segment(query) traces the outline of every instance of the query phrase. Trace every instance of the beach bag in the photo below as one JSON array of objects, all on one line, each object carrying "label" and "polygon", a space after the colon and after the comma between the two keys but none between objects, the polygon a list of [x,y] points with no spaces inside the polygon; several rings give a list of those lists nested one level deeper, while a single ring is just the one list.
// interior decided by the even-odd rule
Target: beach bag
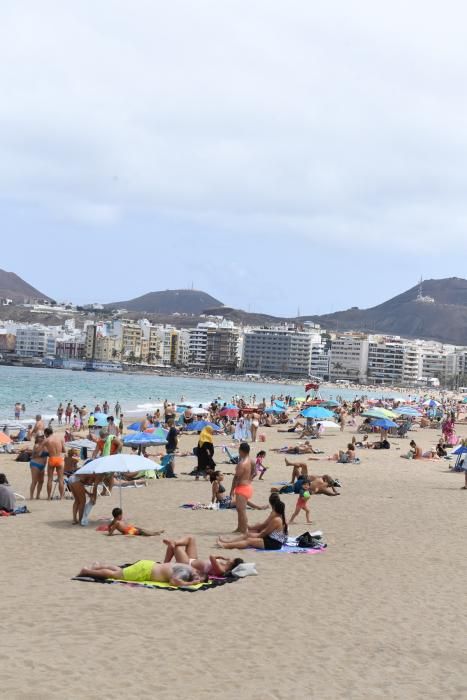
[{"label": "beach bag", "polygon": [[22,450],[18,455],[15,460],[17,462],[29,462],[31,458],[31,453],[27,450]]},{"label": "beach bag", "polygon": [[300,548],[315,548],[321,546],[321,541],[320,543],[321,537],[319,536],[312,536],[308,531],[296,538],[297,546]]}]

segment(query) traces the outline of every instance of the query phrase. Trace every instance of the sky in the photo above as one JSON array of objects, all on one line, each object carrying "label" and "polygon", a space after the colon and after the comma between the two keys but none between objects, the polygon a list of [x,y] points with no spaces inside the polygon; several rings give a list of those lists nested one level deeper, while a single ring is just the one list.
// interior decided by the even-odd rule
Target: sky
[{"label": "sky", "polygon": [[54,299],[81,302],[126,300],[153,290],[196,287],[230,306],[281,315],[325,313],[354,306],[369,307],[414,286],[419,278],[464,277],[467,248],[467,94],[464,83],[467,70],[466,5],[462,2],[334,0],[321,4],[303,0],[137,0],[80,0],[79,4],[53,0],[2,0],[0,7],[0,268],[15,272]]}]

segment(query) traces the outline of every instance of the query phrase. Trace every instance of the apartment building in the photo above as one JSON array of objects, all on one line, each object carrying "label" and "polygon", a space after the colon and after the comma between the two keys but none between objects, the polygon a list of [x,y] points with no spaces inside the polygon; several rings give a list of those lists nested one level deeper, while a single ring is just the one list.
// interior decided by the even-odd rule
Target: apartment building
[{"label": "apartment building", "polygon": [[21,357],[39,357],[54,356],[56,349],[56,333],[44,326],[35,324],[17,328],[16,335],[16,354]]},{"label": "apartment building", "polygon": [[235,327],[233,323],[226,322],[215,328],[209,328],[207,332],[206,355],[206,369],[216,371],[228,371],[233,372],[237,369],[238,361],[239,330]]},{"label": "apartment building", "polygon": [[343,379],[356,382],[364,382],[366,378],[368,361],[369,341],[367,334],[349,332],[337,335],[332,340],[329,355],[329,376],[330,380],[334,381]]},{"label": "apartment building", "polygon": [[251,329],[245,332],[243,343],[243,371],[261,374],[276,375],[284,374],[304,377],[310,374],[313,341],[314,335],[308,330],[299,330],[295,328],[280,327],[264,328]]},{"label": "apartment building", "polygon": [[369,343],[368,354],[367,377],[370,383],[411,386],[417,384],[421,376],[422,359],[420,346],[418,343],[405,340],[398,337],[385,337],[371,336]]}]

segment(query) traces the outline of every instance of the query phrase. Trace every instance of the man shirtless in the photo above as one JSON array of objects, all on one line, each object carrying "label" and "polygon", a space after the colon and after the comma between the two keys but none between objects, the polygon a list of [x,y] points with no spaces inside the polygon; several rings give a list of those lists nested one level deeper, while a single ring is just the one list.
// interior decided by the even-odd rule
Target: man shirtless
[{"label": "man shirtless", "polygon": [[28,440],[34,440],[37,435],[42,435],[44,432],[44,424],[41,415],[37,414],[35,417],[35,423],[32,429],[29,431],[27,436]]},{"label": "man shirtless", "polygon": [[53,429],[48,427],[44,431],[45,439],[42,445],[42,450],[48,452],[47,477],[47,490],[48,500],[51,499],[54,471],[57,473],[59,488],[60,499],[64,498],[64,461],[65,445],[63,437],[53,433]]},{"label": "man shirtless", "polygon": [[253,461],[250,457],[250,447],[248,443],[244,442],[239,445],[239,461],[236,467],[234,478],[233,477],[230,496],[235,499],[238,521],[237,529],[235,532],[247,534],[248,530],[248,524],[246,512],[248,501],[251,501],[253,493],[252,480],[255,470],[255,465]]}]

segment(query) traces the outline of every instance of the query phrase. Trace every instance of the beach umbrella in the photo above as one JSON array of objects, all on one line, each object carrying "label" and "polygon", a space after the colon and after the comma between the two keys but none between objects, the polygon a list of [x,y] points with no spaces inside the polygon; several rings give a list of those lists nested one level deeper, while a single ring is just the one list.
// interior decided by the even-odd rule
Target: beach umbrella
[{"label": "beach umbrella", "polygon": [[128,426],[127,429],[133,431],[137,431],[139,432],[141,427],[142,421],[137,421]]},{"label": "beach umbrella", "polygon": [[329,408],[335,408],[339,406],[340,404],[337,402],[333,400],[326,400],[320,404],[324,407]]},{"label": "beach umbrella", "polygon": [[403,416],[414,417],[421,417],[422,414],[415,408],[410,406],[402,406],[394,410],[394,412],[399,415]]},{"label": "beach umbrella", "polygon": [[467,397],[466,395],[463,399],[463,403],[467,403]]},{"label": "beach umbrella", "polygon": [[105,427],[108,425],[107,418],[110,417],[103,413],[95,413],[94,415],[93,413],[94,423],[94,427]]},{"label": "beach umbrella", "polygon": [[423,402],[423,406],[426,406],[432,408],[437,407],[441,404],[435,400],[433,399],[429,399]]},{"label": "beach umbrella", "polygon": [[[148,458],[138,455],[120,453],[103,457],[88,461],[83,467],[73,472],[77,475],[94,475],[110,473],[122,474],[143,471],[158,471],[161,467]],[[122,490],[120,487],[120,508],[122,505]]]},{"label": "beach umbrella", "polygon": [[467,452],[467,446],[463,445],[458,446],[456,449],[449,454],[456,455],[457,457],[456,462],[454,468],[454,470],[456,470],[460,471],[462,469],[459,469],[460,465],[464,463],[465,458],[464,456]]},{"label": "beach umbrella", "polygon": [[218,432],[222,432],[223,428],[218,425],[211,422],[205,421],[196,421],[187,425],[185,428],[186,431],[195,432],[200,432],[207,427],[211,427],[214,431]]},{"label": "beach umbrella", "polygon": [[4,433],[2,432],[0,432],[0,444],[3,445],[10,444],[12,441],[10,437]]},{"label": "beach umbrella", "polygon": [[285,412],[285,407],[283,408],[273,405],[273,406],[266,408],[264,412],[267,414],[271,414],[275,413],[280,414]]},{"label": "beach umbrella", "polygon": [[312,406],[305,409],[301,412],[301,415],[306,418],[324,419],[331,418],[335,418],[334,413],[325,408],[318,406]]},{"label": "beach umbrella", "polygon": [[385,418],[379,418],[374,420],[370,423],[372,427],[378,427],[387,430],[399,426],[395,422]]},{"label": "beach umbrella", "polygon": [[374,408],[366,410],[362,414],[363,417],[368,417],[377,419],[378,418],[388,418],[388,419],[397,417],[396,413],[387,409],[380,408]]},{"label": "beach umbrella", "polygon": [[94,450],[96,447],[96,443],[90,440],[86,439],[79,439],[71,441],[65,443],[66,448],[79,449],[83,448],[90,449]]},{"label": "beach umbrella", "polygon": [[166,444],[166,436],[164,433],[163,435],[159,434],[143,432],[138,432],[127,435],[123,439],[123,444],[126,446],[144,446],[159,445]]},{"label": "beach umbrella", "polygon": [[320,421],[320,424],[323,428],[328,429],[340,429],[339,425],[333,421],[329,420],[322,420],[324,421]]},{"label": "beach umbrella", "polygon": [[222,417],[236,418],[238,416],[239,410],[236,408],[225,408],[221,410],[219,415]]},{"label": "beach umbrella", "polygon": [[284,409],[286,408],[285,401],[275,400],[273,405],[278,407]]}]

